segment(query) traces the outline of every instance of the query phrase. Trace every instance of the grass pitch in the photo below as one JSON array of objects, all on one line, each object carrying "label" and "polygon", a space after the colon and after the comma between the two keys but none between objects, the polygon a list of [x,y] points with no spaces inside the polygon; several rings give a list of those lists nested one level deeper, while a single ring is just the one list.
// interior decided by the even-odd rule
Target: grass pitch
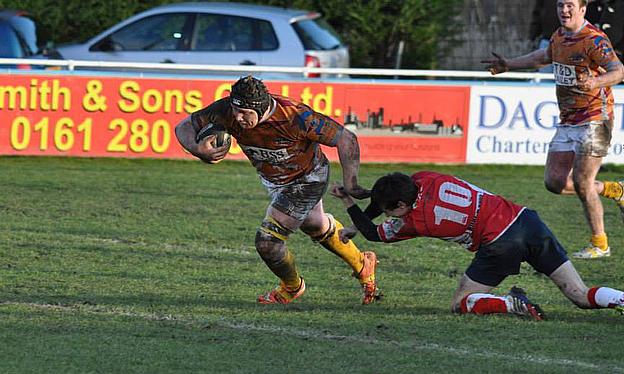
[{"label": "grass pitch", "polygon": [[[252,167],[244,162],[225,162],[211,166],[194,161],[0,157],[0,373],[294,373],[537,372],[624,372],[621,341],[624,331],[624,317],[610,310],[579,310],[566,300],[551,281],[524,265],[520,275],[508,278],[496,291],[506,293],[513,284],[525,288],[530,298],[542,306],[549,320],[537,323],[509,316],[455,316],[449,312],[450,298],[458,280],[473,255],[455,245],[427,238],[389,245],[370,244],[357,237],[359,247],[377,251],[380,262],[378,279],[386,297],[382,302],[362,307],[358,284],[342,262],[299,232],[288,241],[309,289],[302,298],[287,306],[257,305],[257,295],[275,286],[276,280],[258,257],[253,245],[256,228],[262,220],[268,199]],[[361,181],[366,187],[385,173],[398,170],[408,173],[424,168],[454,174],[536,210],[571,253],[587,243],[589,234],[577,198],[550,195],[542,186],[543,167],[494,166],[362,165]],[[609,259],[574,262],[587,284],[624,288],[624,233],[618,210],[612,202],[604,201],[606,225],[613,253]],[[339,202],[326,195],[326,209],[347,224],[349,219]],[[618,180],[624,173],[624,168],[610,167],[598,177]],[[340,180],[340,166],[332,165],[332,180]]]}]

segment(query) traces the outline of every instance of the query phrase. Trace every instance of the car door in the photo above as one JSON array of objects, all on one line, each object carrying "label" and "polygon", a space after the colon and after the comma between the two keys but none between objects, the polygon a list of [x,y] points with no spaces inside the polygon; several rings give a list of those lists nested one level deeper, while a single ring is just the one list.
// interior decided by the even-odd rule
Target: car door
[{"label": "car door", "polygon": [[135,21],[117,30],[97,41],[89,48],[89,60],[114,61],[129,61],[142,62],[189,63],[189,56],[190,35],[194,17],[194,13],[165,13],[161,14],[150,15]]},{"label": "car door", "polygon": [[257,33],[261,20],[253,18],[211,13],[199,13],[196,18],[190,50],[189,58],[193,59],[194,63],[214,65],[260,65],[259,51],[263,47]]},{"label": "car door", "polygon": [[[279,17],[270,22],[266,21],[260,24],[256,32],[258,36],[261,40],[260,44],[262,47],[260,53],[260,60],[262,65],[269,66],[303,67],[305,64],[305,55],[303,46],[294,30],[289,23]],[[301,77],[301,73],[297,76]]]}]

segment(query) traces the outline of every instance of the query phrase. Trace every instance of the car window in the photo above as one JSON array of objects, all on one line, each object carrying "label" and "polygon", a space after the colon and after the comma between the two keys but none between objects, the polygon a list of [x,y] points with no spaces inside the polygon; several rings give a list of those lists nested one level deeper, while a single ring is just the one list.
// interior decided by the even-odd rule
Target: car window
[{"label": "car window", "polygon": [[263,21],[258,22],[259,32],[258,34],[260,39],[260,50],[274,50],[278,48],[278,41],[273,27],[270,22]]},{"label": "car window", "polygon": [[5,58],[19,58],[24,57],[24,53],[21,47],[20,41],[11,26],[4,22],[0,22],[0,40],[3,40],[0,44],[0,57]]},{"label": "car window", "polygon": [[171,51],[183,48],[184,36],[184,27],[189,14],[181,13],[170,13],[146,17],[135,22],[115,32],[106,38],[109,48],[118,51]]},{"label": "car window", "polygon": [[22,16],[10,18],[9,22],[14,29],[17,33],[21,43],[23,45],[24,49],[29,56],[36,53],[38,49],[37,44],[36,29],[35,22],[29,18]]},{"label": "car window", "polygon": [[342,44],[338,36],[330,25],[322,19],[306,19],[293,23],[292,25],[302,42],[305,50],[330,50],[339,48]]},{"label": "car window", "polygon": [[195,28],[195,36],[193,40],[191,49],[201,51],[242,51],[265,50],[275,50],[278,46],[277,38],[270,22],[263,20],[245,17],[231,16],[212,14],[200,14],[197,18]]}]

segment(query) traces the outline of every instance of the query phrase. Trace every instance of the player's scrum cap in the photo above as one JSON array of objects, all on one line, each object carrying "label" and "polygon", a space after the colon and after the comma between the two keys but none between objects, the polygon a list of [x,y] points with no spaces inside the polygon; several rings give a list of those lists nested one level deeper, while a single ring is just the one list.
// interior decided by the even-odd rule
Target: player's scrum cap
[{"label": "player's scrum cap", "polygon": [[230,101],[232,105],[241,108],[254,110],[258,115],[259,120],[270,106],[270,96],[266,87],[263,82],[250,75],[240,79],[232,85],[230,96]]}]

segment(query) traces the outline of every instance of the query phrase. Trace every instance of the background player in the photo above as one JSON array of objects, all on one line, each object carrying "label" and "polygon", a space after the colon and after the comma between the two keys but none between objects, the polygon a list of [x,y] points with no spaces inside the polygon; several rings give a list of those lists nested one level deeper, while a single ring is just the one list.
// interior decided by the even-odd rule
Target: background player
[{"label": "background player", "polygon": [[587,259],[610,256],[610,249],[604,227],[603,208],[599,195],[616,200],[624,218],[624,186],[622,182],[597,181],[596,176],[610,145],[614,115],[614,99],[610,86],[620,83],[624,78],[624,68],[618,59],[607,36],[585,20],[587,0],[557,0],[557,12],[561,27],[554,32],[547,47],[519,57],[508,59],[494,54],[495,59],[484,60],[493,75],[511,70],[535,68],[553,63],[556,83],[556,91],[560,114],[560,122],[550,144],[545,170],[545,186],[551,192],[558,194],[577,194],[582,204],[591,232],[590,244],[572,256]]}]

